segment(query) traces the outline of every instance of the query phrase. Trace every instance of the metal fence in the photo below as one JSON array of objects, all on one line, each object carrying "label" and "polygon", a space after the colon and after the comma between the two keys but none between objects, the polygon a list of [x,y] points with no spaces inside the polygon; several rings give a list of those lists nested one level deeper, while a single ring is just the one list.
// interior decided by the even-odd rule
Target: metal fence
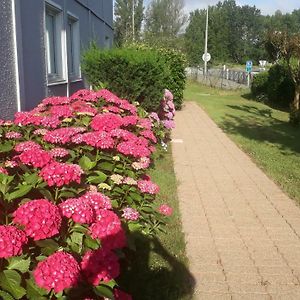
[{"label": "metal fence", "polygon": [[[227,69],[223,69],[213,68],[209,69],[205,77],[203,68],[187,68],[186,71],[188,77],[199,82],[212,87],[216,87],[226,89],[235,89],[248,88],[248,73],[244,71],[240,71]],[[250,73],[250,83],[252,79],[252,75]]]}]

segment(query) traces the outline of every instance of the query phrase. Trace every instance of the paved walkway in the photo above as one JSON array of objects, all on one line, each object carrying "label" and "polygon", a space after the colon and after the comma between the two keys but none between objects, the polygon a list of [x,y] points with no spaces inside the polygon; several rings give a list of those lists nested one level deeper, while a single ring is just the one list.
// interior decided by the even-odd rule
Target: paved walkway
[{"label": "paved walkway", "polygon": [[173,133],[173,153],[175,165],[175,170],[178,181],[178,190],[184,231],[186,235],[187,251],[190,262],[190,269],[196,280],[195,299],[300,299],[300,210],[291,199],[286,196],[214,123],[201,108],[194,103],[188,102],[183,110],[177,113],[176,120],[176,128]]}]

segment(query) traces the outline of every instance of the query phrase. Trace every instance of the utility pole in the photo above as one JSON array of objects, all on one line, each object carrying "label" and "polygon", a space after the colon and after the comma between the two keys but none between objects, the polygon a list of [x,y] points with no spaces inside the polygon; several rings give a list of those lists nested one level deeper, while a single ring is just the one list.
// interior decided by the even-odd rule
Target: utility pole
[{"label": "utility pole", "polygon": [[134,42],[135,40],[135,0],[132,0],[132,36],[133,34],[132,39]]},{"label": "utility pole", "polygon": [[206,21],[205,39],[205,48],[204,52],[205,56],[204,65],[204,75],[206,78],[207,74],[207,54],[208,38],[208,7],[207,5]]}]

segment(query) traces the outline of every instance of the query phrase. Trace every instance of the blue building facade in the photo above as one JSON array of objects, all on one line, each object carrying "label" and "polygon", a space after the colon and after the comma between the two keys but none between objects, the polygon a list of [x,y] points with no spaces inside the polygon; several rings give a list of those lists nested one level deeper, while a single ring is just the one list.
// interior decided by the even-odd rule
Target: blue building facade
[{"label": "blue building facade", "polygon": [[113,0],[1,0],[0,10],[0,118],[11,118],[16,111],[29,110],[36,106],[44,98],[50,96],[67,96],[86,86],[80,67],[81,52],[88,47],[91,42],[95,42],[101,47],[111,47],[113,38]]}]

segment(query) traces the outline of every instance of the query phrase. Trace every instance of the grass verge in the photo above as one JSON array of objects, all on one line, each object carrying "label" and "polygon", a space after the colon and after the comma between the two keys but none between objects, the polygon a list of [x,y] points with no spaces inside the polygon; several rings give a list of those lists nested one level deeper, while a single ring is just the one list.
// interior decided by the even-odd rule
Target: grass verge
[{"label": "grass verge", "polygon": [[231,138],[237,145],[252,157],[259,167],[260,167],[292,197],[300,203],[300,128],[295,128],[288,123],[288,113],[273,109],[261,103],[249,99],[249,95],[245,95],[245,91],[226,91],[212,88],[193,82],[189,82],[186,89],[184,97],[188,100],[196,101],[210,116]]},{"label": "grass verge", "polygon": [[177,184],[173,166],[171,147],[169,147],[168,152],[162,154],[158,152],[155,162],[155,168],[150,173],[151,179],[160,186],[160,192],[157,198],[157,207],[161,204],[169,204],[173,209],[173,213],[166,229],[166,233],[161,233],[155,238],[146,237],[142,235],[137,235],[136,240],[137,251],[131,254],[130,263],[127,267],[122,279],[122,285],[128,287],[128,292],[132,294],[134,300],[140,300],[180,300],[187,300],[192,298],[193,288],[192,290],[193,281],[188,269],[188,262],[185,253],[185,245],[184,236],[182,232],[178,203],[177,192],[176,188]]}]

